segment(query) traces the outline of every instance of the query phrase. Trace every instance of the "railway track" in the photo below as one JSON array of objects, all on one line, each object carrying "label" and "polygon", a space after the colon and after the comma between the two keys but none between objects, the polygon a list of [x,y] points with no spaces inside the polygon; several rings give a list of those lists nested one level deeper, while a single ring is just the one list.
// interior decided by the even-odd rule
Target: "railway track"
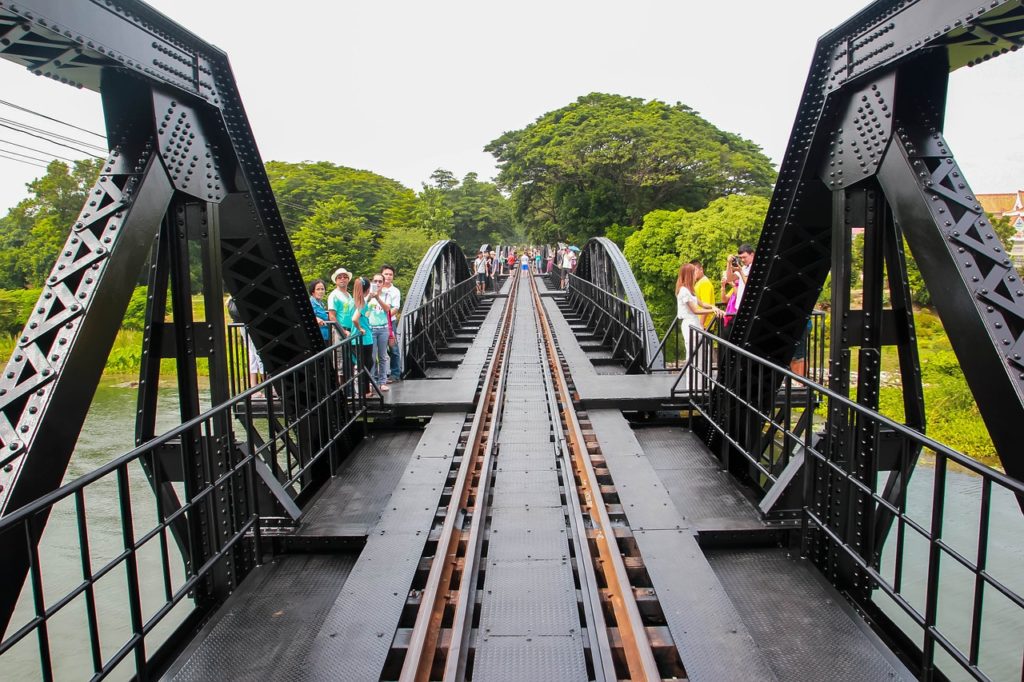
[{"label": "railway track", "polygon": [[685,678],[685,672],[620,506],[614,485],[572,399],[571,378],[566,375],[534,278],[516,276],[510,286],[495,345],[482,375],[476,410],[467,420],[414,584],[382,678],[406,681],[514,679],[648,680]]}]

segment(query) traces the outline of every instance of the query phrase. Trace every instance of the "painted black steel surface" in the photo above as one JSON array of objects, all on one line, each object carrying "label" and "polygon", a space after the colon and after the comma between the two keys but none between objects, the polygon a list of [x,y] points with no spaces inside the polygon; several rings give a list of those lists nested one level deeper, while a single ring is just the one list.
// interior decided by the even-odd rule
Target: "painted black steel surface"
[{"label": "painted black steel surface", "polygon": [[[941,134],[948,72],[1017,49],[1024,34],[1024,8],[1018,0],[978,3],[966,0],[936,2],[877,1],[819,40],[741,307],[730,332],[733,342],[776,363],[787,364],[830,269],[831,244],[846,228],[841,215],[842,196],[866,182],[878,182],[914,252],[919,252],[926,284],[935,292],[941,317],[960,359],[1007,471],[1018,478],[1024,477],[1024,460],[1007,429],[1024,418],[1024,360],[1020,349],[1024,334],[1024,319],[1018,301],[1019,278],[982,216],[980,207],[958,170]],[[763,397],[768,400],[775,387],[767,387]]]},{"label": "painted black steel surface", "polygon": [[[27,450],[39,450],[31,433],[39,427],[60,434],[60,447],[49,449],[49,466],[59,480],[105,359],[130,295],[173,192],[221,206],[219,225],[224,258],[223,279],[235,298],[268,371],[279,371],[323,347],[305,292],[225,55],[142,3],[130,0],[118,3],[30,1],[0,4],[0,55],[48,78],[102,92],[112,155],[77,224],[39,302],[38,319],[30,319],[20,344],[21,366],[9,367],[0,399],[0,433],[5,463],[15,467],[1,476],[0,511],[10,510],[52,488],[53,483],[20,475]],[[63,398],[60,377],[72,371],[68,360],[77,357],[85,364],[75,374],[76,387]],[[136,247],[129,252],[121,224],[130,215]],[[76,327],[97,327],[85,348]],[[136,208],[138,193],[145,197],[156,192],[163,198]],[[49,415],[66,399],[82,407],[60,408],[60,422]],[[123,252],[115,278],[106,264]],[[31,392],[38,404],[30,406],[24,398]],[[40,388],[53,381],[54,390]]]}]

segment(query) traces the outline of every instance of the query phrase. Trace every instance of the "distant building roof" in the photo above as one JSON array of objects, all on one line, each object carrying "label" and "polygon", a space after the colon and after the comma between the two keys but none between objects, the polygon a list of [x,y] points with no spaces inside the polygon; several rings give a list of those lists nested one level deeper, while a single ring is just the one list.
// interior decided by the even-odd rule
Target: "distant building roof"
[{"label": "distant building roof", "polygon": [[986,212],[994,214],[1001,214],[1019,209],[1022,202],[1022,195],[1024,195],[1024,190],[1019,190],[1016,192],[1010,193],[976,194],[977,199]]}]

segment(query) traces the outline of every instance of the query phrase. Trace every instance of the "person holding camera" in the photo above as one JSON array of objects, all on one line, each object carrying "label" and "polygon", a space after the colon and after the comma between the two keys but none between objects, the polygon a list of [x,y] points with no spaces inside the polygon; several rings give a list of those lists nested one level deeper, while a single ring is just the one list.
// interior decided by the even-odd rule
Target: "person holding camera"
[{"label": "person holding camera", "polygon": [[726,310],[725,325],[729,325],[741,303],[743,295],[754,257],[754,248],[748,244],[742,244],[739,248],[737,254],[730,257],[722,279],[721,288],[721,296],[725,299],[728,286],[732,285],[732,292],[728,299]]},{"label": "person holding camera", "polygon": [[382,391],[388,391],[387,381],[390,370],[390,357],[388,351],[388,342],[390,334],[389,319],[391,307],[383,291],[384,279],[383,274],[378,273],[372,276],[368,292],[366,296],[366,321],[369,325],[373,342],[372,347],[373,363],[367,367],[373,369],[372,375]]},{"label": "person holding camera", "polygon": [[354,310],[352,317],[352,333],[356,338],[354,350],[359,367],[358,373],[360,390],[366,398],[374,398],[373,385],[375,381],[374,368],[374,339],[370,323],[369,304],[371,293],[371,283],[366,277],[357,277],[355,281],[353,290]]}]

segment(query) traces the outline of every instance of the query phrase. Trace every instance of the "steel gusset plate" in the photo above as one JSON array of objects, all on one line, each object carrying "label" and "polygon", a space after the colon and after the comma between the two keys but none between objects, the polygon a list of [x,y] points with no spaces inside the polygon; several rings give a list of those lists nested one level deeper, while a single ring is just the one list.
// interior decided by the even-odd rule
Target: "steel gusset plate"
[{"label": "steel gusset plate", "polygon": [[[625,300],[638,309],[642,318],[641,322],[646,338],[646,347],[644,351],[645,365],[650,365],[653,356],[660,343],[642,291],[623,253],[613,241],[604,237],[595,237],[587,241],[580,254],[575,273],[579,277],[590,282],[601,289]],[[663,367],[663,359],[659,356],[654,365],[655,370]]]}]

